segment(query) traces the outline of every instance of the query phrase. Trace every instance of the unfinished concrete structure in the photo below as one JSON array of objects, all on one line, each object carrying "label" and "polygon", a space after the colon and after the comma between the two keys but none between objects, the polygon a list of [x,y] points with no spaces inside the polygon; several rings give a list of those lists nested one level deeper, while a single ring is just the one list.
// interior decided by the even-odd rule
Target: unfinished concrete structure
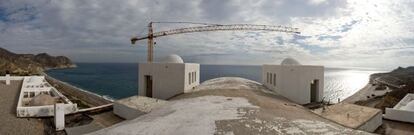
[{"label": "unfinished concrete structure", "polygon": [[414,94],[411,94],[409,93],[396,105],[392,108],[386,108],[384,118],[394,120],[406,122],[414,123]]},{"label": "unfinished concrete structure", "polygon": [[263,84],[268,88],[297,103],[301,104],[305,104],[313,102],[318,102],[323,99],[324,83],[324,67],[322,66],[301,65],[299,62],[292,58],[287,58],[282,61],[281,65],[263,65],[262,70],[262,76]]},{"label": "unfinished concrete structure", "polygon": [[200,71],[200,65],[193,63],[184,63],[181,57],[177,55],[170,55],[162,59],[161,62],[151,63],[139,63],[139,85],[138,95],[155,98],[162,99],[168,99],[174,96],[182,93],[186,93],[190,91],[194,88],[199,85]]},{"label": "unfinished concrete structure", "polygon": [[[27,76],[19,78],[23,80],[20,93],[16,111],[18,117],[37,117],[54,116],[55,109],[53,104],[61,103],[60,107],[65,114],[76,112],[78,109],[77,104],[73,103],[61,93],[53,87],[45,80],[44,76]],[[12,79],[17,79],[20,77],[15,77]]]}]

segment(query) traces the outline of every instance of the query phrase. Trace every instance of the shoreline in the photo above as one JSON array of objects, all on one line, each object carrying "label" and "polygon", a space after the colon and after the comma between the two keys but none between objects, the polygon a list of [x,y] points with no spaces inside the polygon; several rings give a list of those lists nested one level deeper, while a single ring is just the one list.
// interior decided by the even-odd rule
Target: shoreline
[{"label": "shoreline", "polygon": [[388,88],[383,90],[376,90],[376,86],[370,83],[367,83],[364,87],[357,92],[347,98],[341,102],[357,104],[364,104],[364,106],[368,106],[372,107],[376,106],[374,104],[376,100],[385,95],[386,93],[392,91]]},{"label": "shoreline", "polygon": [[369,90],[373,87],[372,84],[368,83],[366,85],[355,93],[348,97],[342,101],[340,102],[351,103],[356,103],[354,102],[359,101],[365,98],[366,98],[365,94],[371,91]]},{"label": "shoreline", "polygon": [[75,100],[80,100],[80,102],[86,102],[86,105],[91,107],[100,106],[108,104],[113,103],[113,99],[107,98],[98,94],[88,91],[72,85],[68,83],[55,78],[51,76],[44,72],[41,74],[46,77],[44,78],[53,86],[57,88],[57,90],[58,90],[64,94],[69,96],[73,98],[75,98]]},{"label": "shoreline", "polygon": [[[382,90],[375,90],[375,88],[379,85],[374,85],[370,83],[369,83],[361,89],[359,91],[342,101],[342,102],[349,103],[373,108],[380,109],[383,114],[385,113],[383,102],[386,98],[386,93],[389,92],[393,91],[393,90],[387,87],[386,89]],[[414,133],[414,126],[412,123],[408,123],[404,122],[391,120],[383,118],[382,123],[383,121],[382,126],[381,126],[373,133],[386,134],[410,134]],[[366,96],[370,96],[369,98]]]}]

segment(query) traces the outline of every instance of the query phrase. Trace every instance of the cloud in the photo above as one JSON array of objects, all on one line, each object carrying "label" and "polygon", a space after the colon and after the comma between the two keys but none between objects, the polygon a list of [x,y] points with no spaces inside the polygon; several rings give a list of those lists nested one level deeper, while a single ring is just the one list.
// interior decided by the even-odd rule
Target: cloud
[{"label": "cloud", "polygon": [[[406,66],[414,62],[413,49],[414,15],[413,2],[404,0],[389,1],[385,0],[371,1],[349,0],[230,0],[223,1],[217,0],[170,1],[166,0],[124,0],[120,1],[102,0],[76,0],[64,1],[42,0],[31,1],[19,0],[2,0],[0,4],[0,46],[21,53],[31,53],[46,52],[56,55],[66,55],[79,62],[144,62],[146,58],[146,41],[141,41],[135,46],[130,46],[129,37],[136,35],[145,35],[147,31],[147,25],[149,21],[185,21],[219,23],[243,23],[283,25],[299,27],[302,35],[295,35],[273,32],[245,32],[241,31],[193,33],[156,38],[157,44],[155,50],[156,58],[172,53],[176,53],[183,56],[187,61],[215,64],[252,64],[277,63],[285,57],[294,57],[304,63],[315,64],[323,64],[327,66],[356,66],[390,68],[398,66]],[[194,26],[190,25],[155,24],[155,30],[158,31],[181,27]]]}]

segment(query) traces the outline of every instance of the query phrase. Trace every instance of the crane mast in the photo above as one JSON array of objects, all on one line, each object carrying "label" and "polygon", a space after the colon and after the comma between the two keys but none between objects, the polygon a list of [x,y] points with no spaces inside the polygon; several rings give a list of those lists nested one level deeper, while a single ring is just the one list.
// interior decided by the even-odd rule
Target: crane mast
[{"label": "crane mast", "polygon": [[153,54],[154,40],[152,24],[154,23],[150,22],[148,25],[148,51],[147,56],[147,60],[150,64],[153,60]]},{"label": "crane mast", "polygon": [[[198,23],[186,22],[150,22],[148,25],[148,34],[147,36],[135,37],[131,38],[131,42],[133,45],[137,41],[141,40],[148,39],[148,48],[147,59],[148,63],[152,63],[153,59],[154,39],[154,38],[171,35],[187,33],[199,32],[214,31],[232,31],[243,30],[264,31],[272,31],[288,33],[296,34],[300,34],[298,28],[295,28],[278,25],[265,25],[243,24],[228,24],[226,25],[216,24]],[[169,30],[164,31],[156,32],[153,31],[153,24],[155,23],[181,23],[200,24],[205,25],[207,26],[202,26],[188,27]]]}]

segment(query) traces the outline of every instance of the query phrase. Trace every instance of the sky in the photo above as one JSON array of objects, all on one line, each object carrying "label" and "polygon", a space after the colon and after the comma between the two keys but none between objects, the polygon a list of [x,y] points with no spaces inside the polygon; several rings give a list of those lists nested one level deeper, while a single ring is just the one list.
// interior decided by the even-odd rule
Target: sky
[{"label": "sky", "polygon": [[[137,42],[136,46],[130,44],[130,38],[134,36],[141,36],[147,34],[147,26],[150,21],[182,21],[227,24],[252,24],[281,25],[298,28],[302,34],[291,34],[275,32],[250,31],[204,32],[175,35],[156,38],[155,55],[156,60],[171,54],[177,54],[183,57],[184,61],[205,64],[231,64],[246,65],[279,64],[284,58],[291,57],[297,59],[301,64],[320,65],[331,67],[356,67],[390,69],[400,66],[406,67],[414,64],[414,0],[408,0],[190,0],[86,0],[0,0],[0,46],[17,53],[37,53],[46,52],[53,55],[64,55],[76,62],[146,62],[146,40]],[[155,24],[154,30],[159,31],[192,26],[188,24]]]}]

